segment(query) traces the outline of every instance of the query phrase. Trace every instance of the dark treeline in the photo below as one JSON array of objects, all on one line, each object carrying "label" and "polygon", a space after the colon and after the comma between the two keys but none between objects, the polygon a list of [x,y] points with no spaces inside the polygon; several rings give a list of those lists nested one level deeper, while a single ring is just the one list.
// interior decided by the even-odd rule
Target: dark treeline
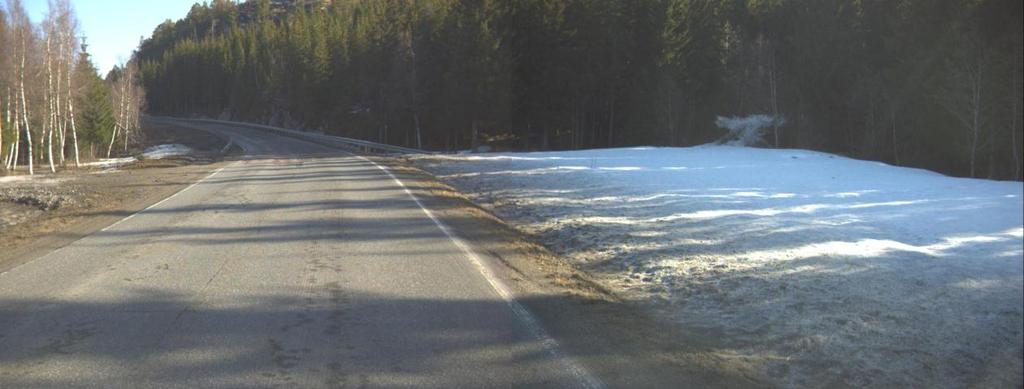
[{"label": "dark treeline", "polygon": [[1021,177],[1022,8],[1020,0],[893,0],[889,1],[657,0],[418,0],[252,1],[240,4],[219,0],[207,5],[195,5],[185,19],[160,25],[140,46],[137,57],[151,113],[210,116],[304,128],[397,144],[449,151],[485,143],[514,149],[559,149],[637,145],[692,145],[712,141],[724,133],[714,125],[716,116],[767,114],[784,116],[786,122],[766,135],[772,146],[815,149],[960,175],[1007,179]]}]

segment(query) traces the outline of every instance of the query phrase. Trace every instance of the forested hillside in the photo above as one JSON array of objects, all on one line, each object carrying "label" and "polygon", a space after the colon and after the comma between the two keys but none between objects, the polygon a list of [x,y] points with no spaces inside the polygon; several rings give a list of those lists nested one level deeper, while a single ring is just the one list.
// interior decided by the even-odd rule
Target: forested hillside
[{"label": "forested hillside", "polygon": [[785,117],[784,124],[770,130],[767,139],[772,146],[815,149],[967,176],[1009,179],[1021,178],[1022,6],[1019,0],[946,1],[942,0],[849,1],[693,0],[419,0],[251,1],[238,5],[226,0],[216,0],[210,5],[195,5],[185,19],[160,25],[136,53],[152,114],[209,116],[304,128],[403,145],[444,150],[461,149],[484,143],[515,149],[565,149],[633,145],[694,145],[714,140],[724,133],[714,125],[716,116],[767,114]]}]

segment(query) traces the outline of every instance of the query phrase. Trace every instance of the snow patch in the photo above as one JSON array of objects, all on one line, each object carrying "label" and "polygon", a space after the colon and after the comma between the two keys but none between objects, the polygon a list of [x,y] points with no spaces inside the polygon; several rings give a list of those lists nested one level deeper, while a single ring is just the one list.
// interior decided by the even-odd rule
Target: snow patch
[{"label": "snow patch", "polygon": [[182,144],[164,144],[147,148],[143,151],[142,156],[145,159],[159,159],[176,156],[192,154],[192,149]]},{"label": "snow patch", "polygon": [[40,184],[47,185],[60,183],[66,179],[64,178],[49,177],[46,175],[24,175],[0,176],[0,184],[30,182],[34,184]]},{"label": "snow patch", "polygon": [[106,169],[110,168],[114,168],[133,163],[137,161],[137,159],[133,157],[124,157],[123,158],[119,158],[99,159],[98,161],[83,163],[80,165],[84,166],[102,168]]},{"label": "snow patch", "polygon": [[[786,386],[799,386],[849,376],[853,386],[966,387],[995,355],[1006,355],[1006,348],[1020,349],[1024,288],[1024,184],[949,177],[937,173],[811,151],[706,145],[689,148],[633,148],[552,152],[417,156],[412,161],[448,182],[629,298],[668,301],[682,326],[717,329],[722,335],[722,351],[761,360],[764,371]],[[1019,354],[1010,362],[1020,373],[1024,362]]]}]

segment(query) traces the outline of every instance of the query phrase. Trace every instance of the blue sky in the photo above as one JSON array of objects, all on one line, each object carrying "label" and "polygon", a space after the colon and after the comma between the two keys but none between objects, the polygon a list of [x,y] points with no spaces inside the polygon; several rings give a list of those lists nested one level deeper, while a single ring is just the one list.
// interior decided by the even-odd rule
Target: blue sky
[{"label": "blue sky", "polygon": [[[202,1],[192,0],[71,0],[79,21],[79,34],[86,37],[89,51],[99,71],[104,75],[115,65],[128,60],[132,52],[137,46],[141,37],[149,37],[155,27],[166,19],[177,20],[184,17],[194,3]],[[47,11],[47,0],[25,0],[24,5],[35,23],[43,19]]]}]

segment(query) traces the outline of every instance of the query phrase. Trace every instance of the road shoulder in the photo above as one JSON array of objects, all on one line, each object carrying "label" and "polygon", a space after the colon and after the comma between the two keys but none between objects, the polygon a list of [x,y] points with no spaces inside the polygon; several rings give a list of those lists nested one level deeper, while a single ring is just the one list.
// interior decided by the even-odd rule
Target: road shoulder
[{"label": "road shoulder", "polygon": [[58,206],[34,204],[26,205],[8,201],[0,201],[0,206],[15,212],[20,208],[20,215],[6,215],[20,219],[7,226],[0,222],[0,274],[87,236],[174,194],[206,176],[224,164],[220,150],[225,141],[213,135],[187,136],[188,132],[195,134],[195,130],[187,130],[164,125],[146,125],[147,144],[184,143],[198,150],[195,156],[168,160],[148,160],[122,169],[70,169],[53,174],[39,175],[29,180],[13,183],[5,183],[1,190],[23,189],[59,199]]},{"label": "road shoulder", "polygon": [[746,364],[714,349],[716,334],[688,332],[677,327],[652,303],[627,300],[615,294],[547,249],[428,173],[411,166],[396,158],[370,157],[376,162],[388,167],[430,210],[476,250],[503,283],[513,289],[516,299],[538,317],[549,334],[559,341],[564,350],[610,386],[671,387],[707,386],[722,387],[764,387],[769,385],[753,364]]}]

